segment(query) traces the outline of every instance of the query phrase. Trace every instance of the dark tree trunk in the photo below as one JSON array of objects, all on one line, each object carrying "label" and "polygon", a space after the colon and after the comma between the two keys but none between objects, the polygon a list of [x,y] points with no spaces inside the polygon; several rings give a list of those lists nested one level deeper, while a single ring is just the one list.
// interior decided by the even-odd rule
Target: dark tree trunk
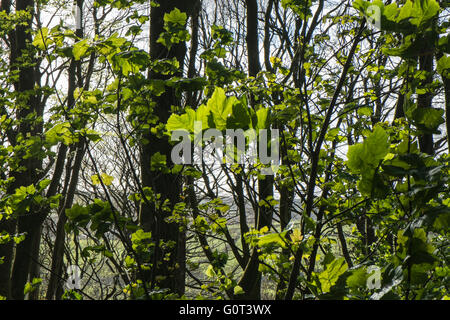
[{"label": "dark tree trunk", "polygon": [[[149,278],[152,287],[168,288],[172,292],[184,295],[185,285],[185,234],[177,223],[170,223],[165,220],[171,213],[162,210],[153,204],[149,205],[145,204],[142,208],[140,220],[144,231],[151,231],[153,239],[156,244],[152,261],[154,265]],[[171,153],[171,146],[166,138],[161,138],[147,131],[143,136],[147,143],[142,143],[140,156],[142,181],[143,187],[151,187],[155,193],[161,194],[161,203],[168,199],[171,210],[180,199],[182,188],[181,176],[177,174],[164,174],[158,171],[152,171],[150,165],[152,156],[158,152],[166,157],[166,164],[168,168],[172,168]],[[184,12],[193,8],[192,4],[185,1],[178,0],[176,1],[157,1],[160,6],[151,8],[150,19],[150,55],[152,60],[167,58],[176,58],[180,64],[181,71],[186,53],[186,43],[180,43],[172,46],[169,50],[157,41],[160,35],[164,30],[164,14],[171,12],[175,7]],[[171,105],[180,105],[181,101],[172,88],[166,87],[166,91],[158,97],[151,97],[155,104],[153,112],[158,118],[159,122],[166,123],[171,114]],[[150,79],[167,79],[167,76],[150,71],[148,75]],[[174,243],[172,247],[164,249],[159,245],[160,241]],[[168,261],[162,259],[169,253]]]},{"label": "dark tree trunk", "polygon": [[[18,106],[16,116],[19,122],[18,133],[25,137],[30,136],[39,136],[43,129],[42,122],[26,120],[28,116],[34,119],[40,119],[43,115],[43,109],[38,100],[35,92],[33,92],[36,81],[33,63],[34,61],[33,57],[34,55],[30,46],[32,39],[31,33],[34,4],[34,0],[18,0],[16,3],[16,10],[29,10],[31,13],[30,18],[23,24],[17,26],[15,32],[17,61],[22,58],[29,63],[18,66],[19,74],[17,89],[19,96]],[[11,298],[20,300],[24,299],[24,287],[27,281],[30,269],[32,246],[32,240],[38,236],[43,219],[42,213],[39,209],[32,205],[29,212],[18,213],[18,233],[25,233],[26,237],[24,241],[20,242],[16,247],[15,257],[11,273]],[[26,159],[21,158],[20,165],[26,169],[20,172],[14,172],[13,175],[15,179],[14,187],[27,186],[34,184],[38,182],[38,172],[42,167],[42,160],[34,155]],[[17,157],[22,157],[18,153]]]},{"label": "dark tree trunk", "polygon": [[[446,128],[447,138],[448,150],[450,150],[450,75],[446,76],[442,75],[442,79],[444,86],[445,107]],[[443,53],[437,51],[436,58],[437,61],[443,57]]]},{"label": "dark tree trunk", "polygon": [[[33,278],[40,278],[40,263],[39,259],[40,253],[40,249],[42,230],[42,225],[41,223],[39,230],[35,235],[35,236],[32,241],[32,250],[31,255],[32,253],[29,275],[29,281],[32,282]],[[40,295],[40,289],[38,286],[34,291],[30,292],[28,296],[28,300],[38,300]]]},{"label": "dark tree trunk", "polygon": [[[433,81],[432,77],[433,65],[433,55],[430,53],[428,53],[419,57],[419,70],[426,72],[426,79],[422,83],[423,87],[429,84]],[[420,151],[424,153],[430,154],[430,155],[434,153],[433,135],[430,133],[426,133],[419,136],[419,143]],[[426,93],[418,95],[418,108],[431,108],[432,100],[433,96],[431,92],[427,89]]]},{"label": "dark tree trunk", "polygon": [[65,200],[59,211],[57,226],[56,231],[56,236],[52,256],[51,272],[46,296],[46,300],[59,299],[58,293],[56,294],[58,286],[60,283],[64,273],[63,266],[63,262],[65,242],[65,235],[66,235],[64,227],[67,221],[67,217],[65,213],[65,210],[71,207],[73,203],[74,197],[78,182],[79,173],[81,169],[82,159],[84,158],[85,150],[85,143],[82,139],[78,144],[75,158],[71,170],[67,172],[68,176],[67,179],[71,179],[70,180],[66,194]]},{"label": "dark tree trunk", "polygon": [[[0,296],[3,296],[9,299],[12,295],[10,290],[11,286],[10,279],[14,245],[12,240],[4,244],[0,244],[0,258],[3,258],[3,263],[0,264]],[[7,37],[10,45],[10,68],[11,72],[15,68],[14,63],[16,59],[15,40],[15,32],[10,32]],[[12,219],[6,220],[4,216],[0,221],[0,232],[4,231],[9,234],[14,234],[16,230],[16,221]],[[0,4],[0,11],[9,14],[11,10],[11,0],[3,0]],[[9,142],[14,145],[16,138],[16,131],[12,130],[8,135]],[[14,191],[13,189],[8,191]]]}]

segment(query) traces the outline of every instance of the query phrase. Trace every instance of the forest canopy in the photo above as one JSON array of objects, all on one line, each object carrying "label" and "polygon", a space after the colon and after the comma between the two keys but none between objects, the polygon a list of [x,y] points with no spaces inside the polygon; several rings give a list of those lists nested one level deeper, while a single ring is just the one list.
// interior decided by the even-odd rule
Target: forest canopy
[{"label": "forest canopy", "polygon": [[450,300],[449,236],[450,216],[450,3],[446,0],[367,1],[301,0],[0,0],[0,300],[164,300],[168,299],[287,300]]}]

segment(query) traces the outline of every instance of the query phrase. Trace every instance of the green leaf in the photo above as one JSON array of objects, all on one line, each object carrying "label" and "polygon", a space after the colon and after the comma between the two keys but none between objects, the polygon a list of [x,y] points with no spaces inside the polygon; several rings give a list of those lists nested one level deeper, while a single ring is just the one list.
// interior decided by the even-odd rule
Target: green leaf
[{"label": "green leaf", "polygon": [[234,287],[234,295],[238,295],[243,294],[245,293],[243,289],[243,288],[238,285]]},{"label": "green leaf", "polygon": [[[111,184],[114,179],[114,177],[110,176],[105,173],[101,173],[100,176],[103,183],[103,184],[107,186],[111,185]],[[100,179],[98,175],[96,174],[92,176],[91,177],[92,183],[95,185],[99,185],[100,183]]]},{"label": "green leaf", "polygon": [[22,234],[15,235],[13,238],[13,239],[16,244],[18,244],[25,240],[26,238],[26,234],[22,233]]},{"label": "green leaf", "polygon": [[33,278],[32,282],[27,282],[24,288],[24,294],[26,294],[34,291],[42,283],[42,279],[40,278]]},{"label": "green leaf", "polygon": [[214,92],[212,96],[207,103],[207,108],[212,112],[213,119],[215,126],[218,130],[225,130],[227,127],[227,119],[232,113],[233,109],[233,105],[238,102],[237,98],[233,96],[231,97],[227,97],[224,90],[220,87],[216,87]]},{"label": "green leaf", "polygon": [[209,123],[210,114],[211,114],[209,109],[208,109],[206,105],[200,105],[195,112],[195,121],[198,121],[202,123],[202,130],[205,130],[209,128]]},{"label": "green leaf", "polygon": [[75,60],[79,60],[84,57],[89,48],[88,40],[86,39],[84,39],[74,44],[72,52],[75,59]]},{"label": "green leaf", "polygon": [[400,8],[399,14],[397,17],[397,22],[410,19],[413,15],[413,3],[409,0]]},{"label": "green leaf", "polygon": [[351,171],[358,174],[363,167],[363,144],[356,144],[354,145],[349,146],[347,154],[347,165],[350,170]]},{"label": "green leaf", "polygon": [[71,125],[67,122],[63,122],[65,123],[61,123],[57,124],[46,132],[45,134],[45,138],[48,143],[52,145],[54,145],[58,143],[58,142],[62,142],[67,145],[72,144],[75,140],[75,139],[71,131],[70,130]]},{"label": "green leaf", "polygon": [[446,55],[443,55],[438,61],[437,66],[437,70],[443,77],[450,78],[450,56]]},{"label": "green leaf", "polygon": [[345,273],[348,268],[347,264],[344,258],[340,258],[335,260],[334,260],[329,264],[325,270],[318,275],[319,280],[321,285],[322,291],[324,293],[330,292],[331,287],[336,283],[341,275]]},{"label": "green leaf", "polygon": [[96,131],[91,129],[83,128],[80,132],[81,135],[86,137],[90,140],[94,142],[101,140],[101,135],[100,133]]},{"label": "green leaf", "polygon": [[268,128],[270,124],[269,119],[269,108],[261,108],[256,111],[257,121],[256,129],[266,129]]},{"label": "green leaf", "polygon": [[161,154],[160,152],[157,152],[151,156],[151,164],[150,164],[152,172],[153,171],[155,171],[163,169],[167,169],[166,166],[166,155]]},{"label": "green leaf", "polygon": [[131,239],[132,243],[138,243],[150,240],[151,238],[151,232],[145,232],[141,229],[139,229],[131,235]]},{"label": "green leaf", "polygon": [[373,113],[373,109],[370,107],[362,107],[357,109],[357,114],[361,116],[371,116]]},{"label": "green leaf", "polygon": [[[222,233],[224,229],[225,231],[227,221],[226,218],[217,218],[219,219],[215,219],[213,223],[211,225],[211,229],[215,232],[217,232]],[[224,209],[223,210],[227,208],[228,209],[230,208],[227,206],[223,206]],[[218,208],[219,210],[221,209],[219,208]]]},{"label": "green leaf", "polygon": [[159,96],[163,94],[165,91],[165,81],[160,79],[150,79],[148,85],[148,86],[150,90],[155,96]]},{"label": "green leaf", "polygon": [[126,255],[125,262],[124,260],[126,267],[130,268],[134,266],[136,262],[135,259],[131,258],[133,257],[127,256]]},{"label": "green leaf", "polygon": [[443,118],[444,110],[435,108],[422,108],[416,107],[408,111],[407,116],[408,114],[418,129],[426,131],[426,132],[439,133],[438,127],[445,122],[445,119]]},{"label": "green leaf", "polygon": [[65,213],[67,217],[71,220],[80,220],[81,218],[85,218],[89,216],[89,209],[78,204],[74,204],[71,208],[65,210]]},{"label": "green leaf", "polygon": [[48,37],[49,29],[46,27],[42,27],[42,28],[38,30],[34,39],[32,43],[33,45],[41,50],[45,50],[47,49],[49,45],[51,45],[54,41]]},{"label": "green leaf", "polygon": [[197,216],[194,220],[194,224],[197,231],[204,232],[210,228],[210,226],[205,218],[201,216]]},{"label": "green leaf", "polygon": [[164,22],[169,23],[171,23],[177,25],[184,26],[186,23],[187,18],[187,14],[185,12],[181,12],[177,7],[169,13],[166,13],[164,16]]},{"label": "green leaf", "polygon": [[211,278],[215,276],[216,272],[215,274],[214,267],[210,264],[205,272],[206,275]]},{"label": "green leaf", "polygon": [[353,289],[360,288],[362,288],[366,286],[368,275],[365,267],[362,267],[351,271],[351,276],[347,277],[346,282],[347,286]]},{"label": "green leaf", "polygon": [[411,235],[411,229],[407,229],[406,231],[402,230],[398,231],[398,257],[402,259],[408,260],[409,263],[414,264],[421,264],[426,263],[430,264],[434,263],[436,259],[433,254],[435,248],[429,243],[427,238],[427,234],[425,230],[421,228],[414,228]]},{"label": "green leaf", "polygon": [[232,106],[232,113],[227,119],[227,128],[232,129],[237,129],[239,128],[246,129],[250,126],[251,122],[251,120],[249,112],[248,107],[242,103],[237,103]]},{"label": "green leaf", "polygon": [[378,166],[379,162],[384,159],[384,157],[388,154],[390,145],[389,142],[389,136],[381,126],[376,126],[374,130],[367,138],[363,143],[363,147],[362,160],[367,163],[369,163],[375,166]]},{"label": "green leaf", "polygon": [[185,130],[189,132],[193,132],[194,128],[194,122],[196,118],[196,113],[193,109],[187,108],[185,113],[181,115],[173,114],[170,116],[167,122],[166,127],[167,131],[170,132],[177,130]]},{"label": "green leaf", "polygon": [[286,247],[286,244],[287,240],[285,239],[286,231],[279,233],[274,233],[265,235],[258,238],[258,246],[262,247],[275,244],[284,248]]},{"label": "green leaf", "polygon": [[39,192],[44,190],[51,182],[51,180],[49,179],[44,179],[39,182]]},{"label": "green leaf", "polygon": [[386,174],[397,177],[403,177],[407,175],[408,173],[408,171],[401,167],[390,165],[382,165],[383,170]]},{"label": "green leaf", "polygon": [[[439,13],[440,7],[436,0],[416,0],[413,7],[410,22],[414,25],[421,27],[425,26],[431,20]],[[407,4],[412,2],[408,0]]]},{"label": "green leaf", "polygon": [[365,195],[372,195],[378,197],[385,197],[386,189],[384,183],[377,173],[376,169],[380,163],[385,157],[388,154],[390,146],[389,141],[389,136],[381,126],[376,126],[372,133],[369,134],[362,144],[350,146],[347,155],[348,158],[347,165],[351,172],[357,173],[361,174],[361,178],[357,183],[357,187],[360,192]]}]

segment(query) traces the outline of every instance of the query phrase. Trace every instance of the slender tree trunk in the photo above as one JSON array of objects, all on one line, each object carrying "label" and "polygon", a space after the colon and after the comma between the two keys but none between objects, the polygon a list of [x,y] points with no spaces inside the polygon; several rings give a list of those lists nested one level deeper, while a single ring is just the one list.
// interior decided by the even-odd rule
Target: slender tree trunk
[{"label": "slender tree trunk", "polygon": [[[294,196],[294,192],[293,188],[286,187],[285,185],[280,188],[280,230],[284,230],[287,226],[291,219],[291,209]],[[277,285],[276,294],[276,299],[279,300],[283,299],[284,294],[284,290],[287,284],[283,279],[280,279]],[[290,250],[286,248],[282,250],[282,256],[286,258],[291,254]],[[284,274],[289,271],[286,268],[282,267],[280,271]],[[283,158],[287,155],[283,154],[282,157]]]},{"label": "slender tree trunk", "polygon": [[351,268],[353,267],[353,263],[351,259],[347,244],[344,232],[343,231],[342,225],[340,221],[337,225],[338,237],[341,244],[342,252],[345,259],[349,268]]},{"label": "slender tree trunk", "polygon": [[[247,20],[247,28],[246,39],[247,49],[248,71],[248,75],[254,77],[261,71],[261,66],[259,56],[258,31],[258,6],[256,0],[246,0]],[[239,284],[243,288],[244,294],[240,295],[238,299],[249,299],[251,300],[260,299],[261,295],[260,291],[261,287],[261,273],[259,270],[259,254],[256,247],[252,252]],[[273,175],[266,175],[264,179],[258,179],[258,188],[259,198],[262,203],[259,207],[256,218],[256,226],[259,230],[264,227],[271,227],[272,219],[272,209],[264,204],[264,200],[273,195]],[[254,97],[250,97],[250,102],[253,108],[255,103]]]},{"label": "slender tree trunk", "polygon": [[404,94],[400,92],[398,97],[395,111],[394,120],[397,119],[401,118],[405,116],[404,111],[404,107],[403,109],[405,95]]},{"label": "slender tree trunk", "polygon": [[[196,61],[199,42],[199,23],[200,13],[202,5],[202,0],[196,0],[194,5],[192,14],[191,19],[191,37],[187,75],[188,78],[194,78],[196,75]],[[193,107],[197,107],[196,102],[197,92],[187,92],[186,105]]]},{"label": "slender tree trunk", "polygon": [[67,217],[65,211],[72,206],[76,189],[77,188],[79,173],[81,169],[82,160],[83,160],[85,152],[85,141],[81,139],[77,146],[77,150],[74,162],[70,174],[70,180],[66,194],[64,204],[60,207],[56,231],[56,236],[52,256],[51,272],[48,287],[46,294],[46,300],[58,299],[61,298],[56,294],[58,285],[60,284],[63,273],[63,262],[65,242],[65,231],[64,226],[67,221]]}]

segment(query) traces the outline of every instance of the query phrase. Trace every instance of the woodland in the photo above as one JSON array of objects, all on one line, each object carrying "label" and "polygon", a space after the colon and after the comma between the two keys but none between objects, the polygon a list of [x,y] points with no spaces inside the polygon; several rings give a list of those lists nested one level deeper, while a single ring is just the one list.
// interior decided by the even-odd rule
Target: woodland
[{"label": "woodland", "polygon": [[[0,300],[450,300],[450,184],[450,1],[444,0],[110,0],[0,0]],[[234,132],[225,155],[219,153],[219,135]],[[257,141],[255,159],[246,157],[253,137],[266,137]],[[262,150],[268,151],[274,161],[263,161]],[[182,144],[173,138],[178,132],[186,138]]]}]

